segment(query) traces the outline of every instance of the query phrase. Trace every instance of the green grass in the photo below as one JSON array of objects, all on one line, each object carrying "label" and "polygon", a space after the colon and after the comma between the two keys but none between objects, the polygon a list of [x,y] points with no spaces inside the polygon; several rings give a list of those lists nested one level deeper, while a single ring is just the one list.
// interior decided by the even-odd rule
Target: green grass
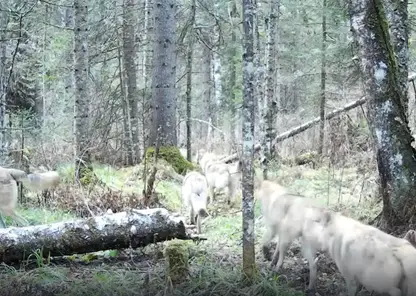
[{"label": "green grass", "polygon": [[[242,220],[239,202],[230,210],[226,204],[219,202],[209,206],[208,211],[214,213],[203,222],[203,234],[208,240],[198,244],[187,242],[190,255],[190,277],[178,286],[171,287],[165,273],[166,268],[164,259],[159,261],[164,244],[151,245],[141,250],[134,250],[132,260],[122,261],[117,259],[118,254],[103,262],[103,252],[96,252],[97,256],[87,260],[74,260],[71,267],[46,263],[39,264],[37,269],[29,270],[17,270],[11,267],[3,266],[1,270],[0,288],[27,289],[20,291],[20,295],[29,295],[41,290],[58,295],[163,295],[164,293],[172,295],[274,295],[304,295],[287,287],[284,280],[268,270],[264,270],[263,263],[258,263],[259,274],[253,285],[245,286],[241,283]],[[349,169],[333,171],[326,168],[315,170],[304,167],[282,167],[270,172],[271,177],[294,192],[313,198],[322,204],[338,210],[348,209],[349,215],[368,221],[378,213],[381,205],[374,205],[371,197],[375,191],[375,185],[371,185],[371,178],[366,180],[353,169]],[[118,170],[109,166],[94,165],[94,170],[99,179],[110,187],[129,193],[140,193],[144,187],[137,167],[125,168]],[[164,178],[156,182],[156,190],[164,207],[171,211],[179,212],[181,208],[180,188],[182,183],[171,178]],[[73,215],[58,210],[54,211],[33,208],[29,209],[21,208],[18,212],[28,219],[31,224],[44,224],[74,219]],[[259,258],[259,242],[264,230],[262,225],[260,205],[257,201],[255,205],[257,258]],[[70,184],[74,168],[71,164],[59,168],[65,182]],[[147,261],[143,261],[143,251],[151,258]]]}]

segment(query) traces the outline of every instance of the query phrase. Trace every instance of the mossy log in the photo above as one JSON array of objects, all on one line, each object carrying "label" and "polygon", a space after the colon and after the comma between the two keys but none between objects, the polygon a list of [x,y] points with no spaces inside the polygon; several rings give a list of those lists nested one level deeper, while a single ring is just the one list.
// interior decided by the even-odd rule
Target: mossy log
[{"label": "mossy log", "polygon": [[26,259],[37,250],[41,250],[44,257],[70,255],[78,253],[85,253],[111,249],[121,249],[131,247],[135,248],[158,242],[176,238],[181,239],[187,239],[183,218],[172,216],[165,208],[155,208],[157,209],[135,210],[71,221],[62,222],[46,225],[40,225],[24,227],[13,227],[0,230],[0,258],[5,263],[17,262]]}]

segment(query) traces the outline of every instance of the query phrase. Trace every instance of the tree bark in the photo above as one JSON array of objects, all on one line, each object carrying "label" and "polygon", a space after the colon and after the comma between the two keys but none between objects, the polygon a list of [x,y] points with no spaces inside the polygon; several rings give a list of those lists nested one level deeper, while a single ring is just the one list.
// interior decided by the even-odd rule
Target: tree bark
[{"label": "tree bark", "polygon": [[[380,181],[380,189],[383,201],[382,227],[387,229],[400,225],[406,225],[414,222],[416,211],[415,185],[416,171],[415,149],[411,145],[413,138],[408,126],[407,109],[404,104],[408,99],[403,97],[406,92],[402,88],[408,87],[402,83],[403,67],[406,67],[408,53],[401,52],[400,62],[396,57],[398,53],[389,26],[388,7],[396,1],[380,0],[371,1],[351,0],[348,3],[348,11],[350,16],[353,35],[358,44],[365,91],[367,99],[369,124],[375,143]],[[397,27],[407,26],[407,5],[401,7],[395,13],[399,15]]]},{"label": "tree bark", "polygon": [[230,120],[229,118],[230,126],[230,153],[236,145],[236,108],[236,82],[237,80],[236,65],[237,45],[238,47],[237,38],[238,24],[241,18],[238,18],[238,14],[236,0],[232,0],[232,6],[230,14],[230,21],[232,25],[231,32],[230,64],[229,85],[229,96],[228,103],[230,114]]},{"label": "tree bark", "polygon": [[192,61],[193,57],[194,35],[194,27],[196,11],[196,5],[195,0],[192,0],[191,9],[190,26],[187,33],[188,35],[187,64],[186,62],[187,74],[186,97],[186,140],[187,160],[192,163],[192,124],[191,120],[192,116],[192,82],[193,68]]},{"label": "tree bark", "polygon": [[122,27],[123,51],[123,58],[126,83],[126,95],[128,102],[128,110],[129,114],[128,118],[131,138],[130,144],[128,149],[129,161],[128,165],[132,165],[136,164],[140,161],[138,121],[138,97],[137,86],[136,63],[135,31],[136,18],[135,15],[135,0],[123,0],[123,23]]},{"label": "tree bark", "polygon": [[255,274],[255,243],[254,220],[254,199],[253,195],[254,189],[254,170],[253,166],[254,150],[254,135],[255,113],[255,99],[253,95],[254,87],[254,69],[253,65],[254,49],[254,39],[253,24],[255,12],[255,7],[252,0],[243,0],[243,26],[244,32],[243,75],[244,90],[243,93],[243,125],[242,129],[243,143],[242,176],[242,203],[243,225],[243,271],[246,278],[253,281]]},{"label": "tree bark", "polygon": [[176,33],[175,35],[176,24],[175,17],[177,4],[175,0],[165,0],[154,3],[155,32],[153,66],[152,87],[152,109],[153,115],[151,124],[152,128],[150,137],[152,145],[156,142],[156,138],[159,137],[160,143],[160,147],[165,146],[177,146],[176,117],[176,93],[175,89],[176,75]]},{"label": "tree bark", "polygon": [[327,37],[326,26],[326,11],[327,1],[323,0],[322,19],[322,37],[321,70],[321,89],[320,112],[320,117],[319,140],[318,153],[321,157],[323,153],[324,144],[325,126],[325,116],[326,94],[326,41]]},{"label": "tree bark", "polygon": [[89,74],[88,57],[88,4],[86,0],[74,0],[75,15],[74,32],[74,65],[75,87],[75,158],[75,179],[80,180],[87,172],[86,168],[91,169],[91,160],[89,142],[89,102],[88,72]]},{"label": "tree bark", "polygon": [[40,248],[44,257],[70,255],[77,253],[85,253],[111,249],[135,248],[175,238],[186,239],[185,225],[181,218],[172,216],[165,208],[155,208],[157,209],[137,210],[93,217],[88,219],[63,222],[46,225],[7,228],[0,231],[0,257],[5,264],[27,259],[34,252]]}]

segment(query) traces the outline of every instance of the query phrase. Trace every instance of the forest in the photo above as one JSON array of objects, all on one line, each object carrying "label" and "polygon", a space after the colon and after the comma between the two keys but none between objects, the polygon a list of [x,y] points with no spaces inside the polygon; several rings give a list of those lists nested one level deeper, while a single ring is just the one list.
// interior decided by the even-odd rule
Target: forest
[{"label": "forest", "polygon": [[416,82],[416,4],[403,0],[321,0],[317,1],[261,0],[1,0],[0,5],[0,253],[0,288],[5,295],[284,295],[375,295],[408,296],[416,294],[416,222]]}]

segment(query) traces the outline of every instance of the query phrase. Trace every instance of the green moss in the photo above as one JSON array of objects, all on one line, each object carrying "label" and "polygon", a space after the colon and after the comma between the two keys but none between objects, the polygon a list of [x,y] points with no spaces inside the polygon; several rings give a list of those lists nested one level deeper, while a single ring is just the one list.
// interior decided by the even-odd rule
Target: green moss
[{"label": "green moss", "polygon": [[[181,174],[185,174],[189,170],[194,170],[194,165],[183,157],[178,148],[174,146],[164,146],[160,148],[158,157],[165,160],[174,168],[177,173]],[[152,161],[154,154],[154,147],[149,147],[146,152],[147,161]]]},{"label": "green moss", "polygon": [[167,269],[167,273],[171,279],[172,283],[178,283],[182,281],[188,277],[189,271],[189,254],[188,245],[183,241],[174,239],[176,240],[169,241],[164,251],[164,255],[168,264]]}]

